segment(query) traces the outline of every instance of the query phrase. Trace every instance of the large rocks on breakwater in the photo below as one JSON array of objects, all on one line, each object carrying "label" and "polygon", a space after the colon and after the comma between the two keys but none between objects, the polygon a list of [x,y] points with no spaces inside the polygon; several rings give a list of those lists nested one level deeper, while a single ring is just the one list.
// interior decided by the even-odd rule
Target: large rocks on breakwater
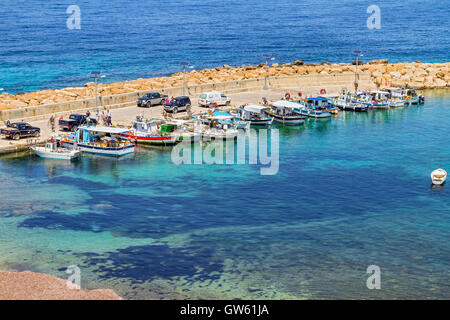
[{"label": "large rocks on breakwater", "polygon": [[[358,70],[370,73],[374,83],[380,86],[417,86],[426,88],[443,87],[450,87],[450,62],[442,63],[424,63],[418,62],[389,64],[386,59],[369,61],[371,62],[358,66]],[[13,95],[4,93],[0,95],[0,110],[12,109],[93,98],[95,94],[95,86],[92,82],[80,87],[38,91]],[[231,67],[226,65],[212,69],[195,70],[188,73],[187,78],[188,86],[210,83],[214,83],[259,78],[265,77],[265,64],[254,66]],[[183,75],[181,71],[168,77],[153,78],[98,85],[98,92],[100,96],[106,96],[139,91],[156,90],[164,88],[179,87],[183,86]],[[274,63],[268,70],[269,76],[282,76],[354,73],[356,66],[352,64],[330,64],[325,62],[321,64],[306,64],[298,60],[294,62],[281,65]]]}]

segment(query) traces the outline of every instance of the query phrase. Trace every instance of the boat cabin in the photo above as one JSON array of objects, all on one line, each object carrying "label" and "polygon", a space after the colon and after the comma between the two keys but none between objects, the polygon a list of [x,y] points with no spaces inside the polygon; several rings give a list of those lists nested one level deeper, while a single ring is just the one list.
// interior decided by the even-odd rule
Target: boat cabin
[{"label": "boat cabin", "polygon": [[267,109],[269,108],[265,106],[253,105],[246,105],[248,106],[244,106],[241,112],[241,115],[246,119],[258,118],[262,116],[265,117],[263,112],[266,108]]},{"label": "boat cabin", "polygon": [[273,104],[273,108],[275,109],[275,113],[282,116],[287,116],[294,115],[295,113],[300,111],[303,107],[303,105],[298,103],[284,100],[281,100],[274,103]]},{"label": "boat cabin", "polygon": [[160,123],[156,121],[145,121],[135,120],[134,122],[133,120],[133,125],[132,127],[135,131],[140,132],[149,133],[156,132]]},{"label": "boat cabin", "polygon": [[91,126],[87,127],[83,126],[78,128],[77,132],[71,134],[70,137],[71,140],[79,144],[91,144],[101,142],[102,140],[110,142],[111,144],[115,144],[115,142],[121,140],[120,135],[126,132],[128,130],[125,128],[107,127],[95,126],[97,127]]},{"label": "boat cabin", "polygon": [[371,95],[373,100],[376,101],[386,101],[392,98],[392,94],[390,92],[386,91],[371,91],[370,94]]},{"label": "boat cabin", "polygon": [[313,98],[308,98],[306,101],[306,105],[308,108],[321,110],[329,108],[328,107],[328,100],[327,98],[319,97],[315,97]]}]

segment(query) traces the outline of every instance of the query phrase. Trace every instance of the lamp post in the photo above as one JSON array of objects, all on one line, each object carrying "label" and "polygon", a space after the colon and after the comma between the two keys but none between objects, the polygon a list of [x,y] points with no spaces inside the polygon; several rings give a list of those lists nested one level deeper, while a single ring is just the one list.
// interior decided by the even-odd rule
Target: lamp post
[{"label": "lamp post", "polygon": [[186,87],[187,89],[186,80],[186,73],[187,69],[193,69],[194,67],[195,66],[190,66],[190,63],[186,61],[182,61],[179,63],[183,68],[183,96],[187,95],[186,94]]},{"label": "lamp post", "polygon": [[355,91],[357,91],[358,90],[359,82],[358,68],[359,62],[359,57],[362,57],[363,55],[361,50],[354,50],[353,53],[353,55],[355,55],[356,62],[355,77],[355,83],[354,81]]},{"label": "lamp post", "polygon": [[98,81],[99,78],[103,78],[107,77],[105,75],[101,75],[101,72],[99,71],[91,71],[90,76],[91,74],[91,78],[94,78],[95,88],[95,110],[99,109],[98,108],[98,91],[97,87]]},{"label": "lamp post", "polygon": [[263,57],[265,60],[265,65],[266,69],[265,76],[265,81],[264,90],[268,90],[269,89],[268,80],[268,75],[269,61],[272,61],[276,59],[270,54],[265,54],[267,55],[263,55]]}]

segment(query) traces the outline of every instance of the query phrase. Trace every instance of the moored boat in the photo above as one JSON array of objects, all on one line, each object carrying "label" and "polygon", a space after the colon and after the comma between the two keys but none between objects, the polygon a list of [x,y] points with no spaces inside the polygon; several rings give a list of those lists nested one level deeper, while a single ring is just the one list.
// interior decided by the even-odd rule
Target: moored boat
[{"label": "moored boat", "polygon": [[187,143],[193,143],[201,141],[203,135],[199,131],[195,124],[195,120],[172,120],[166,123],[167,126],[175,126],[171,132],[177,137],[177,141]]},{"label": "moored boat", "polygon": [[[249,129],[250,125],[250,123],[244,120],[240,117],[236,115],[231,114],[229,111],[225,110],[217,110],[210,114],[209,118],[212,119],[217,120],[219,123],[233,127],[236,129],[241,129],[245,130]],[[205,117],[208,118],[208,116]]]},{"label": "moored boat", "polygon": [[83,126],[78,128],[78,130],[62,140],[64,145],[69,148],[77,147],[80,150],[87,153],[109,156],[118,157],[130,154],[135,151],[135,145],[120,135],[124,134],[128,129],[127,128],[109,127]]},{"label": "moored boat", "polygon": [[34,153],[38,156],[43,158],[59,160],[74,160],[80,156],[81,152],[77,147],[71,149],[67,149],[60,146],[58,142],[52,137],[46,144],[45,146],[32,146],[31,148]]},{"label": "moored boat", "polygon": [[332,112],[328,111],[329,106],[329,102],[327,98],[317,97],[314,97],[306,99],[306,103],[305,105],[300,111],[301,114],[312,118],[328,118],[332,116]]},{"label": "moored boat", "polygon": [[121,134],[122,137],[128,138],[134,141],[139,144],[169,145],[177,144],[177,136],[171,132],[174,129],[171,125],[165,124],[161,121],[134,120],[132,128]]},{"label": "moored boat", "polygon": [[255,105],[248,105],[244,106],[239,110],[241,114],[241,118],[251,124],[251,126],[271,126],[273,122],[273,118],[265,115],[264,110],[268,109],[269,108],[265,106]]},{"label": "moored boat", "polygon": [[393,98],[397,98],[403,100],[406,105],[417,104],[423,104],[425,101],[425,97],[421,94],[417,94],[416,90],[421,88],[416,87],[408,88],[399,88],[390,87],[384,89],[391,94]]},{"label": "moored boat", "polygon": [[217,116],[219,117],[213,116],[204,115],[195,117],[194,122],[194,132],[201,135],[203,140],[231,140],[236,139],[238,135],[238,131],[236,127],[232,124],[223,122],[223,116]]},{"label": "moored boat", "polygon": [[305,116],[302,115],[298,112],[294,110],[300,104],[288,101],[281,100],[276,102],[272,106],[272,108],[264,110],[266,114],[274,119],[274,121],[285,125],[300,125],[304,124],[305,120]]},{"label": "moored boat", "polygon": [[431,174],[432,184],[437,185],[441,185],[444,183],[445,183],[447,176],[447,172],[443,169],[436,169],[438,170],[434,170]]}]

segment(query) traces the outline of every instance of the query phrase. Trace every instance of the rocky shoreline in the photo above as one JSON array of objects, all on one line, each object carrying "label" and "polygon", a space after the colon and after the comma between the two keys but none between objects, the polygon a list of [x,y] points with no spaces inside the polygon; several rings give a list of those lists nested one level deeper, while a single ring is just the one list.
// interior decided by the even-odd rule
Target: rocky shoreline
[{"label": "rocky shoreline", "polygon": [[[382,87],[387,86],[406,86],[428,88],[450,87],[450,62],[440,63],[430,63],[414,62],[389,64],[388,60],[381,60],[374,60],[358,66],[358,71],[370,73],[372,81],[378,86]],[[15,109],[87,99],[95,97],[95,88],[94,83],[90,82],[81,87],[76,87],[60,89],[39,91],[14,95],[6,93],[0,94],[0,110]],[[216,83],[258,78],[263,78],[265,74],[265,63],[255,66],[230,67],[226,65],[212,69],[193,70],[187,74],[187,85],[191,86],[210,83]],[[141,91],[157,90],[162,88],[181,87],[183,83],[183,73],[179,72],[167,77],[140,79],[109,84],[98,84],[98,96],[106,96]],[[274,63],[268,69],[269,76],[317,75],[354,73],[357,65],[348,63],[332,64],[325,62],[321,64],[306,64],[298,60],[293,63],[288,63],[281,65]]]},{"label": "rocky shoreline", "polygon": [[27,271],[21,272],[10,272],[0,271],[0,300],[123,300],[113,290],[109,289],[86,290],[80,289],[72,289],[68,288],[66,280],[60,279],[56,277],[44,274]]}]

